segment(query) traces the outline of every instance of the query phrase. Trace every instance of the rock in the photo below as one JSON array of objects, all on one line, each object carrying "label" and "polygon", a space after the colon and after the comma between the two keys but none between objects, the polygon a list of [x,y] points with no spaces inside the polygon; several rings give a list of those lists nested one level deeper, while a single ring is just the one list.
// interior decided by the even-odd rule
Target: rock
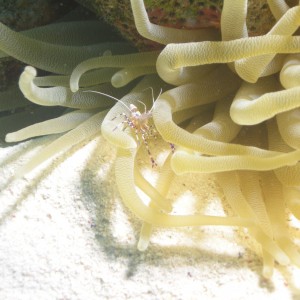
[{"label": "rock", "polygon": [[[204,28],[220,28],[220,20],[223,2],[222,0],[207,0],[203,1],[197,0],[145,0],[145,4],[151,21],[156,24],[177,28],[195,29]],[[98,17],[102,18],[109,24],[115,28],[126,39],[132,42],[139,50],[151,50],[160,46],[148,40],[142,38],[138,33],[135,28],[129,0],[112,0],[108,1],[96,0],[75,0],[79,3],[94,12]],[[266,0],[249,0],[248,9],[247,26],[248,24],[249,35],[260,35],[266,33],[273,25],[275,21],[270,11]]]}]

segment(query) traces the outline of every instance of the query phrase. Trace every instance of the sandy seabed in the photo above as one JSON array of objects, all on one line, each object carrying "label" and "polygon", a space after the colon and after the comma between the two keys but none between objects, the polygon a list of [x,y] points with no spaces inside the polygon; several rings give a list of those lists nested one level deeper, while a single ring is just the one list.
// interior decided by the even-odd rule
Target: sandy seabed
[{"label": "sandy seabed", "polygon": [[[289,299],[300,299],[300,270],[293,267],[286,268],[276,267],[272,280],[268,281],[261,277],[261,262],[254,252],[246,248],[247,238],[235,229],[222,227],[207,227],[168,229],[158,228],[154,230],[150,246],[146,252],[139,252],[136,247],[141,222],[124,207],[116,187],[113,170],[115,151],[102,137],[97,137],[74,148],[21,179],[13,180],[18,168],[27,161],[44,145],[52,141],[54,137],[39,138],[12,146],[0,149],[0,300],[51,299],[227,299]],[[183,204],[186,212],[199,203],[203,212],[213,214],[224,214],[212,181],[194,176],[187,176],[175,181],[171,196],[178,199],[174,210],[182,211]],[[150,170],[143,172],[151,179],[155,180],[155,171]]]}]

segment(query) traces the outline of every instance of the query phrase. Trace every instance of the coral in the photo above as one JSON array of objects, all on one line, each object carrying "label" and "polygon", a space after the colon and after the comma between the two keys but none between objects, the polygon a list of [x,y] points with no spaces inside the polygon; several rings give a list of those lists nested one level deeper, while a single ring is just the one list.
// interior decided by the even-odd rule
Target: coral
[{"label": "coral", "polygon": [[[61,45],[56,41],[49,43],[15,33],[4,26],[0,27],[5,38],[0,44],[1,50],[32,65],[25,68],[19,80],[19,86],[22,92],[29,100],[44,106],[58,105],[71,108],[61,116],[8,134],[5,139],[10,142],[47,134],[67,132],[43,149],[17,173],[17,177],[25,175],[44,161],[99,132],[117,149],[115,168],[116,183],[124,203],[143,223],[137,249],[144,251],[149,243],[153,226],[171,227],[213,225],[222,226],[236,226],[244,229],[258,243],[263,263],[263,277],[271,278],[276,260],[281,265],[293,264],[300,267],[300,254],[287,228],[286,213],[299,218],[300,201],[299,162],[300,158],[299,137],[299,67],[300,37],[294,34],[299,26],[300,6],[290,7],[283,1],[267,1],[277,23],[267,34],[255,37],[248,37],[246,18],[247,1],[225,0],[221,21],[222,40],[218,40],[215,31],[175,29],[152,24],[149,20],[142,0],[130,0],[138,32],[148,39],[166,45],[162,51],[134,53],[127,44],[112,43],[88,46]],[[172,180],[186,173],[205,173],[214,174],[225,201],[230,205],[236,215],[220,216],[200,214],[183,214],[174,212],[174,199],[168,199]],[[149,150],[152,144],[150,129],[152,125],[166,143],[167,158],[159,166],[159,177],[153,186],[142,176],[137,160],[140,151]],[[130,107],[134,107],[136,113],[151,112],[147,117],[150,124],[138,130],[131,124],[121,131],[119,117],[126,115],[123,124],[132,122]],[[38,77],[35,66],[61,75]],[[151,198],[147,204],[138,192],[138,188]],[[175,145],[175,153],[173,147],[167,150],[168,143]]]}]

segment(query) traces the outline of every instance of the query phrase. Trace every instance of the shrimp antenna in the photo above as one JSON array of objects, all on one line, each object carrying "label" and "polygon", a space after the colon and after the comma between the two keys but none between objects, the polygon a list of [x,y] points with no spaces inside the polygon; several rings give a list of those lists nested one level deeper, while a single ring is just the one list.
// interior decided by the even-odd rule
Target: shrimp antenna
[{"label": "shrimp antenna", "polygon": [[148,111],[147,110],[147,108],[145,104],[145,103],[139,100],[137,100],[138,102],[142,104],[144,108],[144,112]]},{"label": "shrimp antenna", "polygon": [[[149,88],[145,88],[145,89],[141,91],[144,91],[148,89],[152,90],[151,91],[152,97],[152,106],[150,110],[149,109],[150,114],[154,108],[155,103],[154,96],[154,92],[152,87],[147,87]],[[160,98],[159,97],[162,93],[162,89],[161,87],[159,94],[156,99]]]},{"label": "shrimp antenna", "polygon": [[122,101],[108,94],[97,91],[87,90],[82,92],[89,92],[99,94],[110,98],[116,101],[117,102],[121,103],[129,112],[131,112],[130,108]]},{"label": "shrimp antenna", "polygon": [[[153,108],[154,110],[155,103],[153,90],[150,86],[152,93],[152,107],[149,112],[152,112]],[[162,93],[162,89],[161,87],[159,94],[156,99],[157,100],[160,96]]]}]

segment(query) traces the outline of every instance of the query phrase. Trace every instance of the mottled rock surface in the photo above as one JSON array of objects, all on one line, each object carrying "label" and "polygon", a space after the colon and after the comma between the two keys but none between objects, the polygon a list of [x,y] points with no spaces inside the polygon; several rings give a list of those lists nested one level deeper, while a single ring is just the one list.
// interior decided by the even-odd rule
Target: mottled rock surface
[{"label": "mottled rock surface", "polygon": [[18,31],[27,29],[35,27],[41,25],[47,24],[57,19],[65,14],[72,8],[74,8],[75,4],[73,0],[65,0],[61,1],[57,0],[15,0],[13,1],[0,1],[0,21],[8,26],[13,29]]},{"label": "mottled rock surface", "polygon": [[[160,0],[145,0],[145,4],[151,21],[156,24],[177,28],[195,29],[204,28],[219,28],[223,1],[219,0],[202,1],[198,0],[172,0],[168,1]],[[135,28],[129,0],[76,0],[77,2],[91,10],[98,16],[102,18],[109,24],[114,27],[128,40],[132,42],[141,50],[150,50],[158,46],[140,37]],[[275,21],[270,11],[266,0],[249,0],[247,23],[250,35],[260,35],[266,33],[273,25]]]}]

